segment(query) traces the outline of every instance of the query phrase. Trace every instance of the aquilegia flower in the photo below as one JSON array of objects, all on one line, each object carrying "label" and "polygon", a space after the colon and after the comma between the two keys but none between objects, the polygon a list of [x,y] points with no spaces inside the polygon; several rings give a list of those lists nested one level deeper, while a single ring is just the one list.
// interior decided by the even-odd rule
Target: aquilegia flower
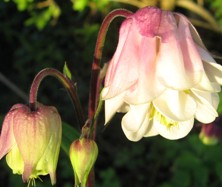
[{"label": "aquilegia flower", "polygon": [[6,161],[9,166],[13,171],[14,174],[22,174],[23,182],[34,182],[32,181],[40,176],[38,175],[45,175],[49,174],[51,179],[51,183],[55,185],[56,179],[55,171],[57,164],[61,141],[61,136],[62,130],[61,123],[61,119],[55,107],[41,105],[39,104],[36,111],[31,111],[30,108],[22,104],[17,104],[13,106],[4,119],[0,139],[0,159],[6,154]]},{"label": "aquilegia flower", "polygon": [[110,62],[105,79],[105,85],[102,93],[102,97],[105,101],[105,112],[106,124],[116,112],[126,112],[122,120],[122,129],[129,140],[137,141],[144,137],[153,136],[159,134],[168,139],[178,139],[184,137],[189,133],[193,126],[195,118],[202,123],[211,123],[218,115],[216,110],[219,102],[218,92],[220,92],[222,81],[222,67],[216,63],[207,50],[194,27],[184,15],[168,11],[164,11],[153,7],[146,7],[139,10],[135,13],[127,17],[122,24],[120,29],[118,46],[113,57]]}]

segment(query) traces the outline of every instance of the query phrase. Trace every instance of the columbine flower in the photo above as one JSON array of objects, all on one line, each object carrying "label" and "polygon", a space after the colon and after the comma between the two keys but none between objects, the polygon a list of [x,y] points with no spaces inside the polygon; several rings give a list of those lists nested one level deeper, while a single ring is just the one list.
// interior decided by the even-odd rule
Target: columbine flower
[{"label": "columbine flower", "polygon": [[6,116],[3,123],[0,139],[0,159],[7,154],[6,159],[7,163],[12,170],[14,174],[22,174],[23,182],[32,182],[41,175],[45,175],[49,174],[51,179],[51,183],[55,185],[56,179],[55,172],[57,164],[61,141],[61,119],[56,109],[57,108],[41,105],[39,105],[36,111],[31,111],[29,107],[21,104],[15,104],[11,109]]},{"label": "columbine flower", "polygon": [[168,139],[177,139],[186,136],[192,128],[195,118],[203,123],[211,123],[218,115],[216,110],[219,102],[218,92],[220,91],[220,84],[222,84],[222,67],[214,61],[202,42],[196,30],[186,17],[180,14],[162,10],[152,7],[146,7],[139,10],[135,13],[127,17],[125,21],[121,25],[119,37],[119,42],[115,53],[109,64],[105,80],[105,86],[101,95],[105,101],[105,112],[106,124],[116,112],[127,112],[122,119],[122,127],[127,138],[133,141],[137,141],[142,138],[159,134]]}]

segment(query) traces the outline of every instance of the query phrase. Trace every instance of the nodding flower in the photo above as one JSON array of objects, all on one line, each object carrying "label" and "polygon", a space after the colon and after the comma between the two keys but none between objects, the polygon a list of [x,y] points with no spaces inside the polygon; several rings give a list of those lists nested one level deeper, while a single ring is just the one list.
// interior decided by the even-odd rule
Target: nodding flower
[{"label": "nodding flower", "polygon": [[222,66],[216,63],[204,45],[199,35],[194,27],[184,15],[170,11],[166,11],[153,7],[145,7],[130,15],[124,20],[120,28],[118,45],[114,54],[109,64],[102,93],[102,99],[105,100],[105,123],[109,122],[116,112],[121,112],[126,113],[123,117],[121,122],[123,131],[128,139],[133,141],[137,141],[144,137],[160,135],[168,139],[178,139],[184,137],[191,131],[195,119],[203,123],[209,123],[215,120],[218,115],[217,110],[219,99],[218,93],[221,89],[222,79]]},{"label": "nodding flower", "polygon": [[6,161],[9,166],[12,170],[14,174],[21,174],[24,182],[33,183],[33,181],[41,175],[45,175],[49,174],[51,179],[51,183],[54,184],[56,183],[56,174],[55,174],[60,148],[62,132],[61,121],[60,115],[58,113],[56,108],[51,106],[46,106],[39,104],[36,111],[32,111],[28,106],[21,104],[15,104],[10,110],[7,114],[3,122],[0,139],[0,160],[6,154]]}]

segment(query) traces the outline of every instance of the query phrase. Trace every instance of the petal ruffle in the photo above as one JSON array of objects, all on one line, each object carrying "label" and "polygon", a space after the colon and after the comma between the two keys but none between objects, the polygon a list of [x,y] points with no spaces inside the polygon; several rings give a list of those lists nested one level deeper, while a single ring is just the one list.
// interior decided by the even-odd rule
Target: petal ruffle
[{"label": "petal ruffle", "polygon": [[143,138],[146,133],[147,135],[147,133],[149,130],[149,124],[148,117],[145,117],[144,122],[142,123],[137,131],[130,131],[127,129],[125,127],[122,122],[122,128],[124,133],[129,140],[134,141],[138,141]]},{"label": "petal ruffle", "polygon": [[216,110],[218,106],[219,102],[219,97],[217,93],[211,93],[197,90],[193,89],[191,90],[191,94],[195,100],[197,104],[197,108],[195,116],[195,118],[199,121],[203,123],[210,123],[215,120],[215,119],[218,115],[217,111]]},{"label": "petal ruffle", "polygon": [[150,104],[148,103],[149,104],[137,105],[132,105],[130,106],[130,110],[126,113],[122,119],[122,125],[126,130],[134,132],[138,131],[139,127],[140,128],[144,121],[147,116],[148,112],[148,111]]},{"label": "petal ruffle", "polygon": [[163,115],[175,121],[185,121],[193,117],[195,117],[194,116],[196,109],[197,106],[195,101],[190,95],[185,93],[181,91],[173,90],[166,90],[164,93],[153,101],[153,104],[157,111],[158,111]]},{"label": "petal ruffle", "polygon": [[177,122],[177,124],[171,126],[167,126],[163,124],[156,120],[153,121],[155,127],[161,136],[162,136],[167,139],[174,140],[182,138],[186,136],[191,130],[193,126],[194,122],[194,118],[192,118],[189,120],[181,122]]}]

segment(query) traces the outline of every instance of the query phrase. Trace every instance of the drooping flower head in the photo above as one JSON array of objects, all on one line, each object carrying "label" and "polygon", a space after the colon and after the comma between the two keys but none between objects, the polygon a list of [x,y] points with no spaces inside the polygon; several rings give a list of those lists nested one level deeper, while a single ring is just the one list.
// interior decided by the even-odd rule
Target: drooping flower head
[{"label": "drooping flower head", "polygon": [[114,55],[109,64],[105,80],[105,85],[102,94],[105,104],[106,123],[111,119],[116,112],[126,112],[122,120],[122,127],[127,138],[133,141],[137,141],[144,137],[151,136],[159,134],[168,139],[177,139],[186,136],[192,128],[195,118],[203,123],[211,123],[218,115],[216,110],[219,102],[218,92],[222,83],[222,67],[216,63],[207,50],[194,27],[185,16],[178,13],[163,10],[153,7],[146,7],[139,10],[135,13],[127,17],[123,22],[120,29],[118,45]]},{"label": "drooping flower head", "polygon": [[0,139],[0,160],[5,154],[7,163],[12,170],[14,174],[21,174],[24,182],[29,182],[37,178],[41,175],[45,175],[49,174],[51,179],[51,183],[55,185],[56,179],[55,171],[57,164],[61,141],[61,119],[55,107],[41,105],[39,104],[36,111],[31,111],[30,108],[22,104],[15,104],[10,110],[4,119]]}]

